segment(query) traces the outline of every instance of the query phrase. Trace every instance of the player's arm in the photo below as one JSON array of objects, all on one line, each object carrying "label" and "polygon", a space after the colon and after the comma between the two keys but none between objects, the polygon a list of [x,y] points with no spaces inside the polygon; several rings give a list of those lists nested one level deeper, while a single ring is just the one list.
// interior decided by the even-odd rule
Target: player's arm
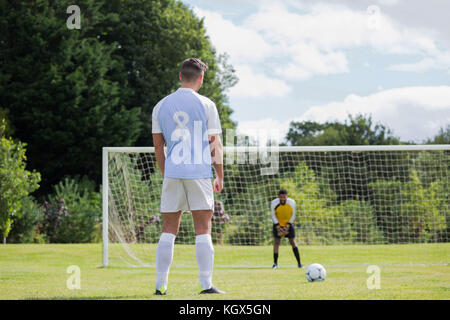
[{"label": "player's arm", "polygon": [[292,213],[291,217],[289,221],[290,224],[293,224],[295,220],[296,214],[296,205],[295,201],[292,201],[291,208],[292,206]]},{"label": "player's arm", "polygon": [[216,174],[216,178],[214,182],[214,186],[213,187],[215,192],[221,192],[223,188],[223,181],[224,177],[223,168],[223,145],[220,138],[220,134],[217,134],[209,136],[209,140],[211,153],[211,158],[212,164]]},{"label": "player's arm", "polygon": [[216,192],[221,192],[223,188],[223,181],[224,177],[223,168],[223,147],[220,135],[222,131],[221,128],[220,120],[216,105],[212,101],[208,101],[206,105],[207,126],[211,155],[211,160],[216,174],[216,178],[214,182],[213,190]]},{"label": "player's arm", "polygon": [[152,115],[152,128],[153,144],[155,148],[155,154],[158,165],[161,171],[163,178],[164,176],[165,162],[166,156],[164,151],[164,147],[166,143],[158,119],[158,113],[162,103],[163,99],[153,108]]},{"label": "player's arm", "polygon": [[153,134],[153,141],[155,149],[155,152],[157,163],[161,171],[163,177],[164,177],[164,173],[166,156],[164,151],[165,141],[164,137],[162,133],[155,133],[157,134]]},{"label": "player's arm", "polygon": [[277,224],[279,223],[276,217],[275,212],[275,205],[272,201],[271,205],[271,209],[270,207],[271,212],[271,216],[272,218],[273,224]]}]

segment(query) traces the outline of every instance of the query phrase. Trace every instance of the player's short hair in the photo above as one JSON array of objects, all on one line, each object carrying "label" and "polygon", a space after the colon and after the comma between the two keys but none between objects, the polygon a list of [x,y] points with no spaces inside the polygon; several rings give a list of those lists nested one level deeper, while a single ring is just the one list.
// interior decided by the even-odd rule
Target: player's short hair
[{"label": "player's short hair", "polygon": [[286,189],[280,189],[279,194],[280,195],[284,194],[287,195],[288,193]]},{"label": "player's short hair", "polygon": [[198,79],[199,76],[208,69],[208,65],[204,62],[197,58],[191,58],[184,60],[181,66],[181,80],[185,82],[193,82]]}]

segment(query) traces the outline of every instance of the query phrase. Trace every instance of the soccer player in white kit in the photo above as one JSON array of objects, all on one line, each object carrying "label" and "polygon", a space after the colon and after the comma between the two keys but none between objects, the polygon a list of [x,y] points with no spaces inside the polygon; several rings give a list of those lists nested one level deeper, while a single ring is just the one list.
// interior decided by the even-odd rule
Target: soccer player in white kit
[{"label": "soccer player in white kit", "polygon": [[[156,295],[166,295],[170,265],[172,261],[174,244],[179,228],[182,213],[187,210],[192,212],[195,231],[195,252],[199,270],[198,275],[203,294],[214,293],[224,293],[213,286],[212,281],[214,250],[211,237],[211,223],[214,207],[214,197],[213,192],[221,192],[223,185],[223,149],[220,137],[221,126],[216,104],[209,99],[197,93],[203,83],[204,73],[208,68],[207,64],[196,58],[191,58],[183,61],[179,76],[181,83],[181,87],[171,94],[162,99],[154,108],[152,115],[152,132],[157,162],[164,178],[163,182],[160,209],[163,224],[162,231],[156,250]],[[212,165],[216,174],[214,185],[210,184],[213,174]],[[167,145],[167,158],[164,152],[164,145]]]}]

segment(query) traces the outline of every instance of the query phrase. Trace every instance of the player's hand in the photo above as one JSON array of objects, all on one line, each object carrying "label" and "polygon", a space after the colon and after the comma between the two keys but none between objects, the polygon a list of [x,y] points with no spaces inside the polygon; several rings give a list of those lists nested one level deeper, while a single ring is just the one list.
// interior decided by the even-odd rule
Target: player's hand
[{"label": "player's hand", "polygon": [[216,178],[214,181],[213,187],[213,191],[217,193],[220,193],[222,191],[223,187],[223,179]]},{"label": "player's hand", "polygon": [[276,228],[277,228],[277,232],[278,236],[285,236],[288,232],[288,228],[287,226],[283,227],[282,227],[279,225],[277,225]]}]

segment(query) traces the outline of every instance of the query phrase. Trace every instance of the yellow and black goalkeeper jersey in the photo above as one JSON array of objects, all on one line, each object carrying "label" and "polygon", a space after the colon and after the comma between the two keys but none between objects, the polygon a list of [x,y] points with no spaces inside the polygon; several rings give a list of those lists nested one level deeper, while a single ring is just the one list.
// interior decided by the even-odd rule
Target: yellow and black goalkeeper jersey
[{"label": "yellow and black goalkeeper jersey", "polygon": [[275,198],[271,203],[271,214],[274,225],[278,223],[283,227],[288,223],[293,223],[295,219],[296,202],[291,198],[287,198],[285,204],[281,204],[279,198]]}]

